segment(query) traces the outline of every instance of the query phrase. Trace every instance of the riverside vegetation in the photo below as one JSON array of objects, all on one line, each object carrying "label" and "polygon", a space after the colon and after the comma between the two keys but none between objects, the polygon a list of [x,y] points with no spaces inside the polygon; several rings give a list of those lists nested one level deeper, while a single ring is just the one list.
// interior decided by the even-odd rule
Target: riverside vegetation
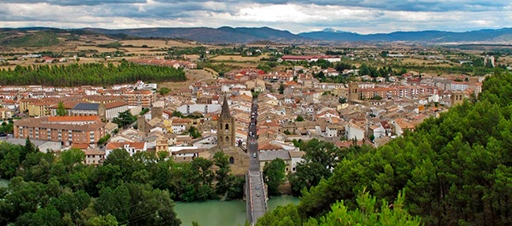
[{"label": "riverside vegetation", "polygon": [[95,166],[87,166],[83,164],[85,156],[83,151],[76,149],[64,151],[57,155],[38,151],[28,139],[25,146],[0,143],[0,177],[12,180],[8,188],[0,188],[0,225],[12,224],[21,225],[180,225],[180,221],[173,210],[173,201],[198,201],[210,199],[237,199],[242,197],[244,179],[230,175],[230,165],[227,156],[220,152],[215,155],[213,161],[198,157],[189,163],[176,163],[167,159],[166,153],[160,153],[156,156],[148,152],[137,153],[132,157],[123,149],[114,150],[105,161],[103,165]]}]

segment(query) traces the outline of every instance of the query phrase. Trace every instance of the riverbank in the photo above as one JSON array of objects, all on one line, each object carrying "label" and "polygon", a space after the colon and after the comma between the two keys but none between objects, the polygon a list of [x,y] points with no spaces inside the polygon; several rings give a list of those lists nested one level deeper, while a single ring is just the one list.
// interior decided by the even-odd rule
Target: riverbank
[{"label": "riverbank", "polygon": [[[176,202],[174,210],[182,221],[182,226],[191,226],[193,221],[198,222],[200,226],[231,226],[244,225],[246,221],[246,207],[245,202],[240,200],[226,201],[223,202],[211,200],[206,202],[192,202],[190,203]],[[270,212],[278,206],[286,205],[291,203],[298,204],[300,200],[296,197],[284,195],[270,198],[268,201],[268,208]]]}]

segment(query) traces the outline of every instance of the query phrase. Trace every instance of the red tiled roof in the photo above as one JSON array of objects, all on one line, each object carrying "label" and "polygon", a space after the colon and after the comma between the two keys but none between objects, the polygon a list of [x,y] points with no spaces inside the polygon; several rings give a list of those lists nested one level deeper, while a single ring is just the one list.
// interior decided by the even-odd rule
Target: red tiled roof
[{"label": "red tiled roof", "polygon": [[126,102],[118,101],[115,102],[105,103],[105,108],[108,109],[114,108],[122,106],[129,105]]},{"label": "red tiled roof", "polygon": [[48,117],[48,121],[51,122],[62,122],[79,121],[95,121],[100,120],[99,116],[50,116],[52,117]]},{"label": "red tiled roof", "polygon": [[142,150],[144,147],[145,143],[143,142],[111,142],[107,144],[106,149],[108,150],[112,150],[116,149],[123,148],[125,144],[128,144],[130,148],[131,147],[135,149]]},{"label": "red tiled roof", "polygon": [[73,143],[71,146],[72,149],[79,149],[84,150],[89,148],[89,144],[83,143]]}]

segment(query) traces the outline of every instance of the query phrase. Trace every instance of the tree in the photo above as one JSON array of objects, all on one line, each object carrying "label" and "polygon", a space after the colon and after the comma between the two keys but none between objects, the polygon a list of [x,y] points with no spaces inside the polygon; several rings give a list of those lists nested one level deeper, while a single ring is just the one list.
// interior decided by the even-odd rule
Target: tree
[{"label": "tree", "polygon": [[268,187],[268,191],[269,195],[279,195],[280,193],[278,189],[280,185],[284,182],[286,174],[285,170],[286,166],[284,160],[278,158],[273,160],[269,163],[265,164],[263,171],[265,185],[266,183]]},{"label": "tree", "polygon": [[295,121],[300,122],[304,121],[304,118],[300,115],[298,115],[295,120]]},{"label": "tree", "polygon": [[118,113],[118,117],[113,118],[112,121],[114,123],[118,125],[120,129],[121,128],[125,128],[133,123],[137,120],[136,116],[133,116],[130,111],[131,110],[126,110],[128,111],[120,112]]},{"label": "tree", "polygon": [[340,225],[375,225],[392,226],[396,225],[415,226],[422,225],[420,217],[411,216],[404,208],[405,198],[403,193],[399,193],[395,203],[388,205],[388,202],[384,198],[381,202],[380,209],[376,208],[377,202],[375,197],[370,196],[368,192],[364,191],[357,196],[357,209],[351,211],[349,208],[343,201],[337,203],[332,206],[330,212],[320,218],[319,224],[316,219],[312,218],[304,225],[317,225],[321,226]]},{"label": "tree", "polygon": [[118,223],[116,219],[113,215],[109,214],[108,214],[105,216],[101,215],[88,219],[86,225],[95,226],[118,226]]},{"label": "tree", "polygon": [[284,87],[283,83],[281,83],[278,89],[279,94],[283,94],[284,92],[285,87]]},{"label": "tree", "polygon": [[163,87],[159,90],[159,94],[163,96],[167,95],[170,91],[170,89],[166,87]]},{"label": "tree", "polygon": [[64,104],[61,100],[58,104],[58,107],[56,111],[57,116],[66,116],[68,114],[66,108],[65,110]]},{"label": "tree", "polygon": [[256,222],[256,226],[279,226],[283,225],[292,226],[301,226],[303,222],[299,214],[298,210],[296,205],[290,204],[284,206],[278,206],[274,211],[268,211]]},{"label": "tree", "polygon": [[215,193],[222,199],[235,199],[240,198],[243,194],[243,185],[245,182],[245,177],[235,177],[234,175],[228,174],[231,172],[229,160],[227,155],[222,152],[216,152],[213,158],[213,162],[218,168],[215,174],[215,179],[217,182],[215,186]]},{"label": "tree", "polygon": [[130,218],[130,209],[132,201],[131,198],[130,193],[126,185],[121,185],[114,189],[107,187],[100,191],[100,195],[96,201],[94,208],[99,215],[105,215],[112,214],[116,218],[118,222],[128,222]]},{"label": "tree", "polygon": [[290,182],[292,186],[292,190],[296,193],[298,193],[304,188],[310,189],[309,188],[318,184],[322,178],[328,178],[332,175],[332,171],[343,157],[343,152],[333,144],[328,142],[313,139],[305,143],[301,143],[299,148],[305,152],[303,159],[305,160],[297,164],[295,173],[290,176]]},{"label": "tree", "polygon": [[192,126],[191,126],[188,131],[189,135],[193,137],[194,139],[198,138],[202,136],[201,134],[196,127]]},{"label": "tree", "polygon": [[172,117],[176,117],[185,118],[185,116],[179,111],[175,110],[171,115]]},{"label": "tree", "polygon": [[105,144],[110,138],[111,136],[112,135],[108,134],[98,140],[97,144],[101,146],[101,145]]}]

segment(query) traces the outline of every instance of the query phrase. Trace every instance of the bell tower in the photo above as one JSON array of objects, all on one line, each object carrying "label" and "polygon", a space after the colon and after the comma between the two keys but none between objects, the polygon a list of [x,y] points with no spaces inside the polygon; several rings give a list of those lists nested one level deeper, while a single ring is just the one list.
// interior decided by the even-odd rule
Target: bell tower
[{"label": "bell tower", "polygon": [[349,83],[348,92],[348,100],[349,102],[353,102],[359,100],[359,93],[358,91],[359,87],[358,83]]},{"label": "bell tower", "polygon": [[231,117],[227,99],[225,95],[221,110],[221,112],[220,116],[218,120],[217,130],[218,146],[221,147],[235,147],[235,142],[236,138],[235,131],[235,118]]}]

